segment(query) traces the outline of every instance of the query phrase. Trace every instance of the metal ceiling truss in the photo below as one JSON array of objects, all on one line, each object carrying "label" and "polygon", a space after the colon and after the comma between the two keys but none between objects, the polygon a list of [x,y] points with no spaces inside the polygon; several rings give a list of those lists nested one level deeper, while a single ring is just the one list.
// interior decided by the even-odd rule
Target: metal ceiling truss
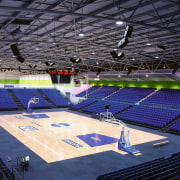
[{"label": "metal ceiling truss", "polygon": [[[134,71],[141,72],[142,66],[147,70],[151,72],[156,72],[159,70],[169,69],[172,71],[175,67],[179,68],[180,60],[180,27],[180,4],[178,0],[163,0],[159,1],[153,0],[114,0],[110,1],[96,0],[43,0],[24,1],[2,0],[0,3],[0,58],[1,68],[13,68],[17,70],[21,67],[21,71],[27,74],[35,71],[40,72],[47,72],[48,68],[60,69],[63,68],[72,69],[77,69],[81,72],[91,71],[97,73],[98,71],[105,72],[115,71],[119,73],[124,72],[130,73]],[[127,25],[133,26],[132,36],[128,39],[129,43],[123,48],[117,48],[117,44],[122,39]],[[25,61],[24,63],[19,63],[13,55],[10,45],[16,43]],[[126,55],[122,59],[112,57],[110,53],[114,48],[117,53],[122,52]],[[83,60],[77,64],[73,64],[69,59],[75,56]],[[56,64],[52,67],[47,67],[46,62],[53,62]],[[120,19],[124,24],[119,26],[114,23]],[[86,34],[83,38],[77,35],[82,31]],[[35,64],[38,66],[33,69],[29,67],[29,64]],[[148,41],[152,44],[147,46]]]}]

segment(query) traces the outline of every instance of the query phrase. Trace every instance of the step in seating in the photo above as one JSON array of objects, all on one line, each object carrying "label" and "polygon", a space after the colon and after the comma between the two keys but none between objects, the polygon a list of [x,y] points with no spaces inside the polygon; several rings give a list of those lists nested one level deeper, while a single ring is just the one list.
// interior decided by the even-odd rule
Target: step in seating
[{"label": "step in seating", "polygon": [[180,133],[180,120],[178,121],[174,124],[169,127],[169,129],[171,132]]},{"label": "step in seating", "polygon": [[87,99],[85,100],[84,100],[81,102],[77,104],[73,105],[70,106],[70,108],[74,109],[79,110],[84,107],[89,106],[89,105],[94,103],[98,101],[94,99]]},{"label": "step in seating", "polygon": [[123,120],[132,121],[132,122],[144,125],[147,125],[153,128],[153,127],[158,128],[162,128],[175,119],[180,115],[180,111],[173,109],[162,108],[158,107],[154,107],[138,105],[134,105],[134,106],[126,111],[121,113],[116,116],[116,118]]},{"label": "step in seating", "polygon": [[121,89],[108,97],[106,100],[113,101],[125,102],[134,103],[138,102],[140,100],[146,96],[151,93],[156,89],[154,88],[147,88],[131,87],[126,87],[122,89]]},{"label": "step in seating", "polygon": [[93,86],[91,87],[86,90],[85,90],[75,96],[80,97],[85,97],[86,95],[87,93],[87,95],[93,92],[94,91],[95,91],[101,87],[99,86]]},{"label": "step in seating", "polygon": [[40,89],[47,98],[57,107],[67,107],[71,104],[69,100],[61,94],[60,93],[57,89]]},{"label": "step in seating", "polygon": [[83,111],[91,113],[99,114],[103,112],[106,112],[106,105],[109,105],[109,113],[110,111],[113,115],[119,112],[120,112],[130,106],[131,106],[131,104],[125,103],[115,102],[103,100],[100,100],[95,103],[84,108],[82,108]]},{"label": "step in seating", "polygon": [[180,109],[180,89],[161,89],[155,93],[151,96],[144,100],[141,104],[152,105],[157,106],[161,106],[165,107],[174,108]]},{"label": "step in seating", "polygon": [[100,88],[88,95],[88,98],[101,99],[105,98],[107,96],[117,91],[120,87],[112,86],[104,86]]}]

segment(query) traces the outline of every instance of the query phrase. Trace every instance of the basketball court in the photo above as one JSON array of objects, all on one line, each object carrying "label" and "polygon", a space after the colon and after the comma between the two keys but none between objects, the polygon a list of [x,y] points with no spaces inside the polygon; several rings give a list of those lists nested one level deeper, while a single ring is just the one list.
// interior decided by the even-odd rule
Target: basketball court
[{"label": "basketball court", "polygon": [[[120,137],[122,126],[102,121],[89,117],[83,116],[79,114],[71,112],[65,111],[58,112],[44,112],[28,114],[27,113],[8,115],[0,115],[0,126],[1,126],[19,141],[22,143],[35,153],[41,158],[48,163],[50,163],[64,160],[90,155],[111,150],[116,152],[120,154],[127,154],[125,151],[118,150],[118,146],[117,142]],[[159,141],[166,139],[166,136],[155,134],[141,130],[138,130],[130,127],[130,141],[133,146],[140,146],[141,144]],[[136,154],[136,156],[141,156],[143,152]]]}]

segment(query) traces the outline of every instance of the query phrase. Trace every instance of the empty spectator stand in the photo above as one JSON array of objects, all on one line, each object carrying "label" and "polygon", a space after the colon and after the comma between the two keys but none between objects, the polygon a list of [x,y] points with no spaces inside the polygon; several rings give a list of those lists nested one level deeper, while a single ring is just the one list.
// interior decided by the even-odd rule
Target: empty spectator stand
[{"label": "empty spectator stand", "polygon": [[132,122],[136,124],[139,124],[153,128],[162,128],[168,124],[180,115],[180,111],[173,109],[162,108],[158,107],[154,107],[139,105],[134,105],[133,107],[117,115],[116,118],[130,122]]},{"label": "empty spectator stand", "polygon": [[12,98],[11,98],[10,94],[9,94],[7,89],[0,89],[0,109],[3,110],[7,109],[5,110],[10,109],[18,109],[17,105],[16,104]]},{"label": "empty spectator stand", "polygon": [[104,86],[100,88],[88,95],[88,98],[100,99],[104,98],[109,95],[115,92],[120,89],[120,87],[112,86]]},{"label": "empty spectator stand", "polygon": [[36,89],[13,89],[13,91],[16,96],[24,107],[25,108],[29,107],[28,106],[28,103],[30,99],[34,97],[33,94],[36,94],[36,98],[39,98],[39,103],[35,104],[32,104],[31,107],[34,108],[50,108],[50,106],[46,100],[42,97]]},{"label": "empty spectator stand", "polygon": [[158,106],[162,106],[171,108],[175,108],[180,109],[180,89],[161,89],[155,93],[154,94],[143,101],[140,103],[142,104]]},{"label": "empty spectator stand", "polygon": [[[4,174],[7,178],[11,180],[15,180],[14,172],[13,172],[12,168],[9,167],[8,163],[4,160],[2,156],[0,156],[0,168],[2,172],[2,174]],[[5,177],[4,178],[5,180]]]},{"label": "empty spectator stand", "polygon": [[55,89],[39,89],[53,104],[57,107],[67,107],[71,104],[69,100],[61,94],[60,93],[57,89],[53,88]]},{"label": "empty spectator stand", "polygon": [[131,103],[135,103],[139,101],[143,98],[146,97],[146,96],[156,90],[154,89],[156,88],[148,88],[132,87],[126,87],[122,89],[121,89],[113,94],[106,98],[106,100],[112,101],[127,102]]},{"label": "empty spectator stand", "polygon": [[79,97],[83,97],[86,96],[87,93],[87,95],[95,91],[101,87],[99,86],[93,86],[87,89],[88,90],[83,91],[75,96]]},{"label": "empty spectator stand", "polygon": [[79,103],[74,105],[70,105],[70,108],[77,110],[79,110],[94,103],[98,101],[94,99],[85,99],[87,100],[83,100],[83,101]]},{"label": "empty spectator stand", "polygon": [[172,132],[177,133],[175,134],[180,134],[180,120],[178,121],[169,127],[169,131]]},{"label": "empty spectator stand", "polygon": [[109,105],[109,112],[111,112],[114,116],[117,113],[122,111],[127,108],[131,106],[131,104],[125,103],[115,102],[103,100],[98,100],[98,101],[86,107],[82,108],[83,111],[90,113],[100,114],[100,113],[108,111],[105,108],[106,105]]},{"label": "empty spectator stand", "polygon": [[180,156],[179,154],[175,154],[168,158],[163,158],[163,157],[158,159],[146,162],[141,164],[126,168],[116,171],[101,175],[97,177],[97,180],[129,180],[129,179],[133,180],[137,180],[141,179],[145,180],[154,179],[158,180],[162,179],[166,180],[164,179],[175,179],[179,176],[180,178]]}]

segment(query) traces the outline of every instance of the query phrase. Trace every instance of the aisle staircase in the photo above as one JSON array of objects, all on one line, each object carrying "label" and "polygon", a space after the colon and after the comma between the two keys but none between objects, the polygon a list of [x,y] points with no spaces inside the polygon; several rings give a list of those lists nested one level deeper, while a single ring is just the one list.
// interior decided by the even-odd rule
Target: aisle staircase
[{"label": "aisle staircase", "polygon": [[51,106],[51,108],[57,108],[51,101],[41,90],[37,90],[40,94]]},{"label": "aisle staircase", "polygon": [[8,90],[8,94],[9,93],[11,97],[14,101],[18,107],[19,110],[24,110],[25,109],[21,103],[12,90]]},{"label": "aisle staircase", "polygon": [[180,114],[179,116],[165,126],[161,129],[159,130],[163,132],[168,132],[169,130],[170,125],[171,126],[180,120]]}]

